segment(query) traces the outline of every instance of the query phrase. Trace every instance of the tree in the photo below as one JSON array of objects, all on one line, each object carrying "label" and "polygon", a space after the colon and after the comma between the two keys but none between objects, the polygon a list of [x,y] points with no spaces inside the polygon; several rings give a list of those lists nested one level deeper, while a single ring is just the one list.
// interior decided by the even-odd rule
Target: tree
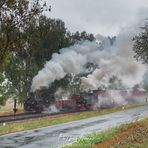
[{"label": "tree", "polygon": [[[90,40],[90,41],[94,40],[94,36],[92,34],[88,34],[85,32],[79,33],[80,32],[72,33],[66,29],[65,24],[62,20],[58,19],[54,19],[48,18],[45,16],[41,15],[38,19],[32,19],[27,27],[26,26],[25,33],[26,31],[25,37],[27,42],[28,48],[27,50],[20,51],[19,54],[24,54],[21,56],[26,56],[24,55],[28,54],[35,58],[35,61],[40,67],[41,68],[45,62],[45,61],[50,60],[53,53],[56,52],[60,52],[58,51],[62,48],[68,47],[74,44],[78,41],[83,40]],[[28,52],[26,53],[23,52]]]},{"label": "tree", "polygon": [[40,5],[39,0],[32,0],[31,2],[28,0],[1,0],[0,3],[0,62],[1,62],[13,51],[15,51],[19,49],[25,45],[22,34],[24,32],[24,28],[26,27],[29,22],[31,18],[39,16],[45,9],[46,5],[45,3],[43,6]]},{"label": "tree", "polygon": [[142,26],[142,32],[138,35],[133,38],[134,43],[133,48],[134,53],[135,51],[135,56],[134,56],[137,60],[141,60],[145,63],[148,63],[148,21],[143,28]]},{"label": "tree", "polygon": [[[28,23],[27,23],[23,29],[23,31],[20,31],[18,27],[14,28],[13,29],[12,38],[14,34],[16,37],[18,33],[18,35],[22,36],[20,41],[17,45],[17,49],[11,51],[5,59],[5,62],[3,62],[3,71],[5,74],[6,79],[8,79],[8,82],[11,82],[11,85],[8,86],[12,89],[7,89],[9,93],[8,94],[15,96],[21,104],[30,96],[30,89],[33,77],[34,77],[43,66],[47,60],[50,60],[54,52],[59,52],[60,49],[72,45],[76,42],[81,40],[82,39],[92,39],[92,34],[91,36],[85,32],[86,33],[79,33],[79,35],[77,39],[73,36],[74,34],[67,30],[63,21],[59,19],[54,19],[48,18],[45,16],[41,15],[38,17],[32,17]],[[68,84],[71,80],[71,76],[66,76],[66,77],[59,81],[55,81],[50,87],[47,91],[53,93],[55,92],[58,87],[68,87]],[[19,45],[18,47],[19,43],[23,43],[20,46]],[[7,94],[3,93],[3,97]]]},{"label": "tree", "polygon": [[[50,60],[52,53],[60,51],[58,50],[60,49],[69,46],[69,41],[66,41],[66,33],[67,33],[66,29],[65,24],[62,20],[58,19],[54,19],[48,18],[45,16],[40,16],[38,20],[33,19],[31,20],[29,25],[27,26],[25,30],[26,34],[25,34],[28,47],[27,54],[31,55],[40,68],[44,65],[47,60]],[[21,50],[21,52],[20,55],[22,52]]]},{"label": "tree", "polygon": [[77,31],[78,32],[73,33],[71,37],[71,44],[74,44],[79,41],[84,40],[94,41],[95,39],[95,38],[93,34],[89,34],[85,31],[82,31],[81,33]]},{"label": "tree", "polygon": [[11,94],[12,97],[12,95],[11,91],[13,87],[12,86],[10,82],[9,83],[8,78],[7,80],[4,73],[0,73],[0,105],[4,105],[5,104],[7,100],[9,95]]},{"label": "tree", "polygon": [[15,96],[13,97],[18,98],[18,102],[21,104],[23,104],[24,100],[29,97],[30,93],[30,87],[32,82],[32,78],[33,78],[35,73],[39,70],[35,63],[31,61],[31,58],[29,56],[24,58],[17,56],[14,53],[5,64],[5,77],[10,81],[12,85],[11,86],[8,90],[9,93],[7,93],[11,95],[9,96]]}]

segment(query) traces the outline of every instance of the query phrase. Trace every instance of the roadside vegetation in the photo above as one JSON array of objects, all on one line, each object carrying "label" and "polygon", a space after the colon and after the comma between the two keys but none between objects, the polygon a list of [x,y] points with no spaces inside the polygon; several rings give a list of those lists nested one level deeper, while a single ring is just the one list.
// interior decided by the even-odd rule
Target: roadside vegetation
[{"label": "roadside vegetation", "polygon": [[[14,122],[8,123],[1,123],[0,126],[0,135],[2,135],[15,132],[22,131],[44,127],[58,124],[65,123],[72,121],[81,120],[79,119],[84,119],[97,116],[102,115],[119,111],[123,110],[123,108],[121,107],[116,107],[118,108],[102,109],[95,111],[80,112],[74,113],[65,114],[46,117],[35,119],[26,120]],[[138,106],[136,105],[132,105],[134,106],[126,106],[125,109],[128,109],[133,108]]]},{"label": "roadside vegetation", "polygon": [[65,146],[65,148],[87,148],[111,148],[109,147],[116,148],[144,148],[148,147],[148,117],[145,118],[145,119],[128,124],[121,125],[121,126],[104,131],[98,134],[99,133],[95,133],[85,136],[84,138],[80,138],[74,143],[68,146]]}]

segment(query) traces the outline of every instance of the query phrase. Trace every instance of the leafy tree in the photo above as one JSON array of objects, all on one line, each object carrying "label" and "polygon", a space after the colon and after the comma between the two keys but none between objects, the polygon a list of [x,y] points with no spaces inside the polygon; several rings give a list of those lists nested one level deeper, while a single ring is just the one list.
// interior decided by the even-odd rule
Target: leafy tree
[{"label": "leafy tree", "polygon": [[1,81],[0,90],[0,105],[3,105],[5,102],[6,98],[4,97],[3,96],[5,92],[4,93],[4,88],[3,84],[4,80],[4,77],[2,73],[0,73],[0,83]]},{"label": "leafy tree", "polygon": [[[64,22],[58,19],[54,19],[48,18],[45,16],[40,16],[38,20],[33,19],[31,20],[29,25],[27,26],[25,31],[26,33],[26,38],[28,46],[28,52],[27,54],[31,55],[40,68],[42,67],[45,62],[45,61],[50,60],[52,53],[57,52],[58,52],[60,48],[66,47],[69,46],[68,41],[66,41],[66,32],[67,34],[66,28]],[[22,54],[22,51],[19,53]]]},{"label": "leafy tree", "polygon": [[58,19],[52,19],[42,15],[38,18],[40,19],[33,19],[31,20],[29,25],[27,26],[25,30],[26,34],[26,38],[28,46],[29,52],[31,51],[31,53],[35,60],[38,64],[39,65],[43,66],[44,62],[51,59],[52,53],[57,52],[62,48],[64,48],[74,44],[78,41],[83,40],[94,40],[94,36],[92,34],[88,34],[85,32],[79,33],[80,32],[72,33],[66,29],[65,24],[62,20]]},{"label": "leafy tree", "polygon": [[36,64],[32,62],[30,58],[29,57],[25,58],[19,57],[14,54],[9,58],[9,59],[7,63],[5,65],[5,75],[7,79],[11,82],[12,86],[11,87],[13,88],[9,89],[9,93],[17,98],[18,98],[19,103],[21,103],[21,105],[28,96],[29,96],[30,88],[33,76],[34,76],[34,72],[36,72],[38,70]]},{"label": "leafy tree", "polygon": [[134,43],[133,48],[134,53],[135,51],[135,56],[134,56],[137,60],[141,60],[145,63],[148,63],[148,21],[143,28],[142,26],[142,32],[138,35],[133,38]]},{"label": "leafy tree", "polygon": [[31,0],[33,1],[25,0],[1,0],[0,3],[0,62],[1,62],[8,56],[10,52],[15,51],[19,49],[25,45],[22,34],[24,32],[24,28],[26,27],[29,22],[31,18],[39,16],[45,9],[46,5],[45,3],[43,6],[40,5],[39,0]]},{"label": "leafy tree", "polygon": [[[30,20],[25,26],[22,31],[17,27],[13,28],[12,38],[14,34],[16,37],[17,35],[21,36],[21,42],[17,41],[22,44],[19,46],[17,46],[17,50],[12,50],[9,54],[5,60],[4,64],[3,69],[5,76],[11,84],[7,90],[8,94],[13,95],[13,96],[18,98],[19,103],[23,104],[24,100],[30,96],[30,89],[33,77],[37,74],[40,69],[42,68],[46,61],[51,59],[52,53],[57,52],[59,52],[59,49],[72,45],[78,41],[87,39],[91,40],[94,39],[93,35],[85,33],[78,33],[78,38],[73,35],[76,33],[72,33],[66,29],[65,24],[62,20],[56,19],[47,18],[46,16],[42,16],[30,18]],[[71,80],[73,78],[69,75],[66,76],[66,77],[59,81],[55,81],[50,87],[47,91],[48,92],[54,93],[58,87],[65,87],[66,90],[69,86],[68,84]],[[7,96],[5,95],[7,94],[3,93],[3,97]]]},{"label": "leafy tree", "polygon": [[0,73],[0,105],[4,105],[6,101],[9,97],[10,93],[12,97],[13,94],[11,92],[13,88],[11,84],[8,80],[8,78],[7,80],[4,73]]},{"label": "leafy tree", "polygon": [[[26,27],[23,33],[22,34],[23,38],[25,41],[25,46],[10,54],[10,55],[7,59],[4,64],[4,69],[6,77],[12,84],[13,88],[13,93],[11,89],[11,94],[15,94],[15,98],[16,96],[18,98],[20,103],[22,104],[26,98],[28,98],[32,81],[32,79],[42,67],[46,61],[50,59],[52,54],[52,53],[58,51],[60,47],[61,48],[65,46],[65,38],[66,30],[64,22],[60,20],[53,19],[49,19],[44,16],[42,16],[37,19],[34,18],[33,17]],[[53,88],[55,87],[54,85]]]},{"label": "leafy tree", "polygon": [[95,40],[95,38],[93,34],[89,34],[85,31],[82,31],[81,33],[77,31],[78,32],[73,33],[71,37],[72,39],[71,45],[72,44],[74,44],[79,41],[83,40],[87,40],[91,41]]},{"label": "leafy tree", "polygon": [[[33,19],[38,19],[38,17],[43,11],[48,9],[45,2],[42,6],[39,2],[43,0],[31,0],[33,1],[25,0],[1,0],[0,3],[0,64],[1,68],[0,75],[1,79],[0,80],[0,103],[4,103],[7,98],[14,96],[19,96],[20,100],[24,100],[22,98],[27,95],[28,86],[29,79],[30,81],[32,80],[28,78],[28,76],[30,71],[26,72],[26,70],[28,70],[30,66],[28,63],[30,59],[26,58],[20,58],[22,57],[17,55],[21,52],[21,55],[25,55],[27,50],[27,44],[25,36],[25,30],[29,23],[30,23],[30,19],[35,18]],[[22,77],[28,81],[24,81],[24,84],[20,84],[22,83]],[[37,67],[33,66],[31,69],[31,72]],[[23,88],[22,86],[27,86],[27,87]],[[23,74],[25,73],[26,75]]]}]

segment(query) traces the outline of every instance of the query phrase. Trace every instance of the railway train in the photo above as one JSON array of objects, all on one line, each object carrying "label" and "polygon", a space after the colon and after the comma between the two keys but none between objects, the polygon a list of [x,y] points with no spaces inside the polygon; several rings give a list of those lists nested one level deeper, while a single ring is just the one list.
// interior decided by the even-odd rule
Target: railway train
[{"label": "railway train", "polygon": [[96,101],[96,98],[94,93],[82,93],[78,95],[74,94],[69,98],[65,100],[61,99],[55,99],[54,95],[46,95],[42,96],[42,95],[37,96],[33,96],[27,99],[24,104],[24,110],[27,112],[41,113],[45,109],[54,104],[59,111],[62,112],[74,111],[85,110],[91,110],[93,106],[93,105]]},{"label": "railway train", "polygon": [[82,110],[90,110],[95,108],[97,104],[97,108],[107,108],[121,105],[125,104],[142,103],[146,100],[147,100],[148,96],[146,92],[136,89],[135,89],[131,91],[123,90],[95,90],[91,92],[85,92],[75,95],[77,94],[72,95],[68,98],[66,100],[60,99],[55,99],[54,95],[51,95],[49,92],[48,94],[44,92],[40,94],[33,96],[27,99],[24,104],[24,110],[27,112],[41,113],[43,111],[53,105],[61,112],[79,111]]}]

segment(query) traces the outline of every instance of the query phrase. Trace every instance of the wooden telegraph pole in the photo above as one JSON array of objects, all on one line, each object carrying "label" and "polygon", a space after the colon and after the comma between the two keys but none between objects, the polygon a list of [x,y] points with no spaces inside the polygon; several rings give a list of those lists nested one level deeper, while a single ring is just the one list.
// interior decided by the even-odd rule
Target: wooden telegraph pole
[{"label": "wooden telegraph pole", "polygon": [[14,118],[15,120],[15,115],[17,111],[16,104],[17,106],[17,99],[14,99],[14,106],[13,110],[14,114]]}]

